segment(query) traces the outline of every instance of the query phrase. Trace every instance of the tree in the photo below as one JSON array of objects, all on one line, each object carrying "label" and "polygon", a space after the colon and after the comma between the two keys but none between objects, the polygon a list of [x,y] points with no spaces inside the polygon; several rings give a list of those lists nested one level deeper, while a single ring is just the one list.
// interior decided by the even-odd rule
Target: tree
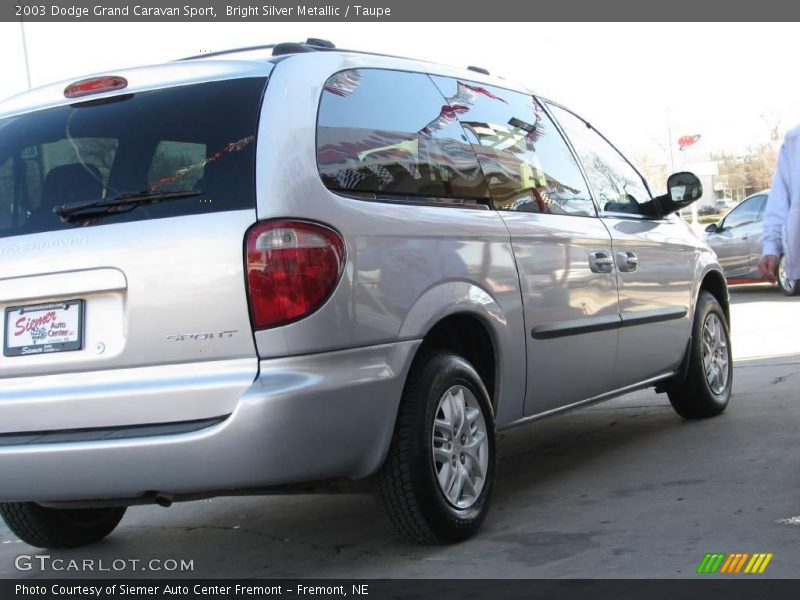
[{"label": "tree", "polygon": [[777,160],[777,141],[748,147],[745,153],[739,156],[728,154],[713,155],[712,159],[717,160],[719,169],[717,180],[718,188],[722,189],[724,196],[739,199],[754,192],[768,188],[771,184]]},{"label": "tree", "polygon": [[668,176],[667,167],[665,163],[655,159],[651,156],[643,153],[634,156],[633,163],[648,183],[651,193],[656,196],[664,193]]}]

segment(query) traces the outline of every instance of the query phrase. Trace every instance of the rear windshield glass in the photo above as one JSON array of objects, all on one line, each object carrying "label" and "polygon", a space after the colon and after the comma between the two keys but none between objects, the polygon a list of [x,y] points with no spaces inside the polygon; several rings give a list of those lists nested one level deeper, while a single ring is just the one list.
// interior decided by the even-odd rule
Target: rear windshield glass
[{"label": "rear windshield glass", "polygon": [[[89,225],[97,225],[255,207],[255,136],[265,78],[247,78],[135,93],[108,99],[82,102],[0,120],[0,238]],[[55,213],[53,208],[97,201],[111,201],[124,194],[154,196],[178,192],[175,197],[106,215],[98,219],[66,221]]]}]

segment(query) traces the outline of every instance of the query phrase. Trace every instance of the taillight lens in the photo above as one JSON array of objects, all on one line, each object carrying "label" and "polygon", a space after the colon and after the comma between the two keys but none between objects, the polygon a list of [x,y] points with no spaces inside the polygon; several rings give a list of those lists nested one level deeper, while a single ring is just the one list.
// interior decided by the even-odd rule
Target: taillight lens
[{"label": "taillight lens", "polygon": [[333,291],[344,268],[345,256],[345,245],[340,235],[331,228],[310,222],[282,220],[259,223],[249,230],[246,240],[246,263],[248,290],[252,319],[255,328],[260,329],[277,326],[305,317],[319,308]]},{"label": "taillight lens", "polygon": [[86,79],[71,84],[66,87],[63,94],[67,98],[77,98],[89,95],[127,88],[128,83],[127,80],[120,76],[104,76]]}]

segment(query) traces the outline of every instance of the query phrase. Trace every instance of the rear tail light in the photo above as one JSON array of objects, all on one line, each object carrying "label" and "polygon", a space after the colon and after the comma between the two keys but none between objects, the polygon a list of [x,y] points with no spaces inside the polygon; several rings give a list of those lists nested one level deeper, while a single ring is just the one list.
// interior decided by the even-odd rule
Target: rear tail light
[{"label": "rear tail light", "polygon": [[303,221],[282,220],[259,223],[249,230],[246,237],[246,264],[248,291],[251,312],[254,328],[260,329],[282,325],[305,317],[317,310],[332,293],[344,268],[345,246],[342,237],[330,227]]}]

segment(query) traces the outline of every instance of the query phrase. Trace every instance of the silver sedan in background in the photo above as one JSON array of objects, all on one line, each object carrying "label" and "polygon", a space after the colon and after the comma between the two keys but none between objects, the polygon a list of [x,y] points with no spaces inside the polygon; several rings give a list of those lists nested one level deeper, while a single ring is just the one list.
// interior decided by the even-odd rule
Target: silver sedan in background
[{"label": "silver sedan in background", "polygon": [[[728,283],[732,285],[746,283],[757,283],[767,281],[758,271],[758,264],[762,253],[763,221],[769,190],[764,190],[746,198],[734,208],[718,223],[709,225],[705,230],[705,239],[717,255]],[[795,281],[787,278],[784,266],[784,257],[780,257],[777,276],[779,286],[787,296],[796,296],[800,290]]]}]

